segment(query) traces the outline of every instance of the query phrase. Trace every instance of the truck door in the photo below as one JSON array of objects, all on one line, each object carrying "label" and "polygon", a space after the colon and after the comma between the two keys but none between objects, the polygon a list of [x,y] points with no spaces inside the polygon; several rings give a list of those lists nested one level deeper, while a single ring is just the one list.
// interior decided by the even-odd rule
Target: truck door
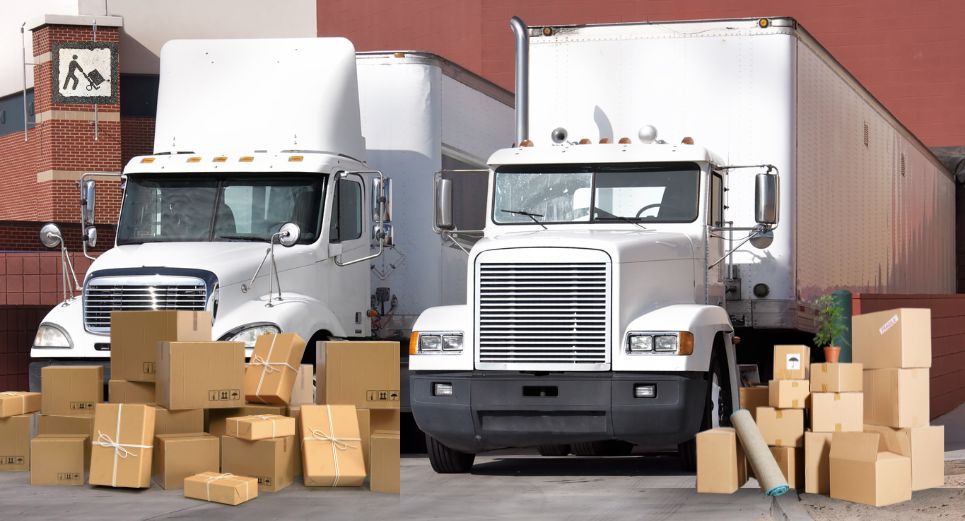
[{"label": "truck door", "polygon": [[[724,181],[720,172],[711,171],[709,187],[709,204],[708,223],[711,227],[723,227],[724,195]],[[709,270],[707,279],[708,287],[708,304],[719,305],[724,305],[724,272],[727,262],[721,262]],[[708,239],[709,258],[711,262],[722,257],[724,253],[724,240],[720,232],[710,232]]]},{"label": "truck door", "polygon": [[[371,213],[365,206],[366,197],[364,180],[357,173],[346,175],[337,175],[334,189],[330,230],[330,244],[341,244],[340,261],[344,263],[369,255],[371,240],[371,227],[368,220]],[[370,262],[358,262],[358,263],[335,267],[331,283],[338,286],[339,290],[331,293],[337,300],[332,302],[334,311],[350,336],[367,334],[365,313],[369,299]]]}]

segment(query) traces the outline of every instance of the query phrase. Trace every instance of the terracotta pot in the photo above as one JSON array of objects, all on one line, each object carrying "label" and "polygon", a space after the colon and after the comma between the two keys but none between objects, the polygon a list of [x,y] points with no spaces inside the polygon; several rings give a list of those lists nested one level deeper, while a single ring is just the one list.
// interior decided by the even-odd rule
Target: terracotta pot
[{"label": "terracotta pot", "polygon": [[840,347],[836,346],[825,346],[824,349],[825,361],[828,363],[838,363],[840,354]]}]

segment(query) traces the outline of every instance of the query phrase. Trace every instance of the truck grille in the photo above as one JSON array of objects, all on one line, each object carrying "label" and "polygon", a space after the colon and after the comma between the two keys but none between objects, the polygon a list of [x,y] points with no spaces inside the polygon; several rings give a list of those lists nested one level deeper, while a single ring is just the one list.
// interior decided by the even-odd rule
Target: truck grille
[{"label": "truck grille", "polygon": [[204,310],[206,306],[207,294],[205,282],[201,279],[194,277],[167,276],[123,277],[106,276],[92,279],[88,282],[84,292],[84,317],[86,329],[93,333],[110,333],[110,316],[112,311],[157,310],[173,309],[178,310]]},{"label": "truck grille", "polygon": [[[591,369],[590,365],[607,364],[609,328],[609,262],[533,262],[529,263],[481,263],[478,268],[478,364],[480,368],[521,369],[539,369],[533,365],[562,365],[569,369]],[[557,253],[556,258],[566,257]]]}]

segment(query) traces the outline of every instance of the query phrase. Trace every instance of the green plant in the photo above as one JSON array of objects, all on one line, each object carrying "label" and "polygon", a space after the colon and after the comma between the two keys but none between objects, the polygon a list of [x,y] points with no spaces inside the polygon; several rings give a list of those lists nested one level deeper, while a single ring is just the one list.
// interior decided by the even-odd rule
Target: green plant
[{"label": "green plant", "polygon": [[816,310],[816,314],[815,319],[817,327],[814,339],[815,345],[819,347],[832,345],[834,339],[839,337],[845,332],[844,317],[844,311],[841,305],[837,303],[831,295],[825,295],[818,298],[814,301],[814,306]]}]

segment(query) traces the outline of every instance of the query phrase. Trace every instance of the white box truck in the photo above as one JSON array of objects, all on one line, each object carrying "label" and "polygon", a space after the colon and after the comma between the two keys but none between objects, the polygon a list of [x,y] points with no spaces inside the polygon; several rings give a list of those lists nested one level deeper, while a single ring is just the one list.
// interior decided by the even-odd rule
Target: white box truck
[{"label": "white box truck", "polygon": [[[461,170],[484,167],[487,155],[512,142],[512,94],[438,56],[416,52],[356,53],[350,41],[339,38],[261,40],[187,40],[167,42],[162,51],[154,154],[132,158],[122,173],[124,190],[115,246],[95,259],[82,283],[82,292],[52,309],[40,325],[31,352],[30,387],[38,388],[40,367],[52,363],[108,363],[110,352],[110,313],[115,310],[160,309],[208,310],[214,314],[214,338],[244,341],[250,348],[260,333],[291,330],[311,342],[304,359],[313,363],[315,340],[330,338],[399,338],[407,340],[412,323],[424,308],[464,300],[465,254],[432,231],[432,176],[443,168]],[[85,236],[93,235],[93,176],[83,182],[82,197],[89,205],[84,224]],[[463,188],[486,185],[486,179],[468,174],[455,179]],[[62,246],[57,229],[47,226],[41,236],[53,246]],[[481,221],[483,209],[466,208],[458,218]],[[397,205],[389,201],[393,184]]]},{"label": "white box truck", "polygon": [[[694,433],[726,422],[739,399],[734,327],[775,340],[800,337],[810,326],[805,310],[815,297],[839,288],[882,293],[954,293],[954,181],[933,155],[792,18],[765,19],[527,27],[517,18],[512,23],[517,42],[517,145],[492,154],[484,237],[470,250],[466,304],[427,309],[416,322],[410,358],[412,411],[420,428],[426,432],[431,464],[437,472],[468,472],[476,452],[499,448],[539,446],[543,454],[627,454],[632,446],[680,448],[686,466],[694,466]],[[448,217],[447,181],[437,183],[437,228],[458,231]]]}]

